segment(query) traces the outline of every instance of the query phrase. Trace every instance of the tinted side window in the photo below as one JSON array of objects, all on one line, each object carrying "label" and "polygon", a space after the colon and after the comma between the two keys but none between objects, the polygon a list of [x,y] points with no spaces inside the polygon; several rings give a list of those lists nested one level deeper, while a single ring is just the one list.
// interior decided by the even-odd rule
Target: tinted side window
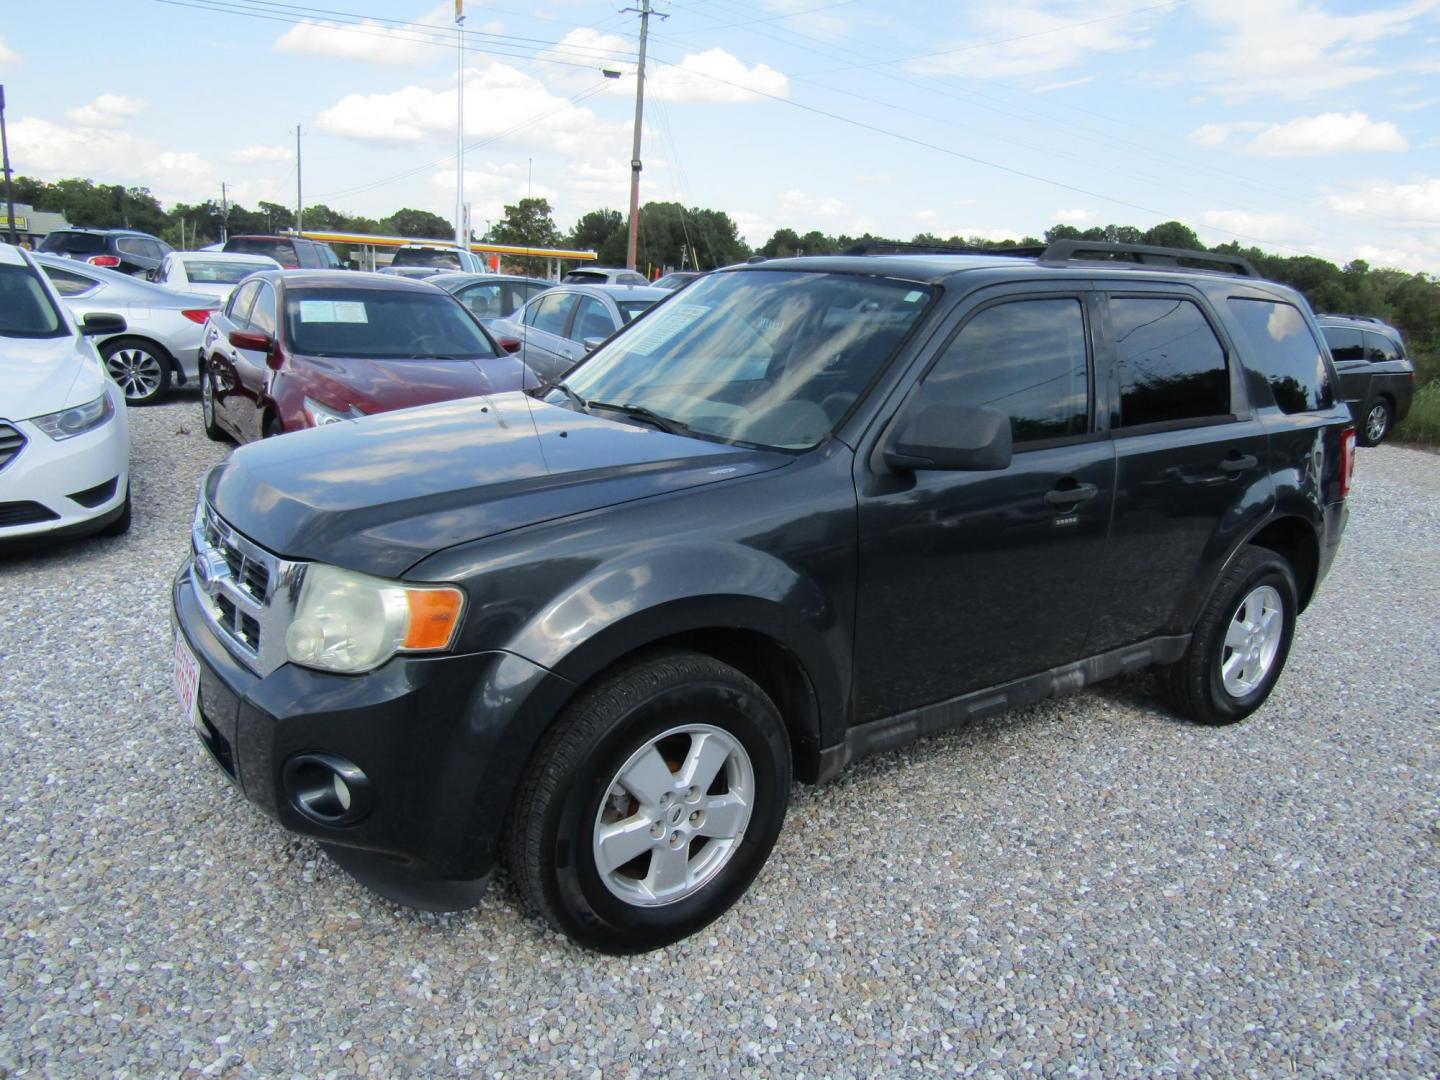
[{"label": "tinted side window", "polygon": [[146,242],[142,239],[125,237],[117,239],[115,243],[116,250],[125,255],[137,255],[144,256],[148,255]]},{"label": "tinted side window", "polygon": [[588,338],[608,337],[616,330],[611,316],[603,303],[594,297],[585,296],[580,298],[578,310],[570,337],[580,342]]},{"label": "tinted side window", "polygon": [[54,252],[75,255],[86,255],[102,253],[106,251],[106,240],[104,236],[93,234],[57,232],[49,234],[42,242],[39,249],[44,252]]},{"label": "tinted side window", "polygon": [[461,291],[458,296],[464,305],[478,318],[486,319],[498,317],[513,309],[506,308],[500,299],[501,283],[490,282],[471,286]]},{"label": "tinted side window", "polygon": [[259,282],[247,282],[235,290],[226,309],[227,316],[236,328],[241,329],[246,328],[249,309],[259,288]]},{"label": "tinted side window", "polygon": [[79,274],[45,265],[44,271],[61,297],[70,297],[79,296],[93,289],[97,286],[96,282]]},{"label": "tinted side window", "polygon": [[576,294],[568,293],[545,297],[540,301],[532,324],[536,329],[563,337],[570,312],[577,300]]},{"label": "tinted side window", "polygon": [[249,322],[250,329],[268,334],[274,337],[277,331],[278,320],[276,296],[273,288],[268,284],[262,284],[254,306],[250,313]]},{"label": "tinted side window", "polygon": [[1384,335],[1366,331],[1364,337],[1366,357],[1372,362],[1396,361],[1400,359],[1400,351],[1394,342]]},{"label": "tinted side window", "polygon": [[1174,298],[1111,298],[1109,304],[1115,341],[1121,400],[1121,427],[1130,427],[1229,415],[1229,382],[1224,351],[1205,317],[1193,301]]},{"label": "tinted side window", "polygon": [[1365,358],[1365,353],[1362,334],[1359,330],[1342,327],[1323,327],[1322,332],[1336,362],[1357,361]]},{"label": "tinted side window", "polygon": [[970,320],[947,346],[926,380],[928,390],[940,390],[946,400],[969,406],[994,408],[1010,415],[1013,441],[1017,444],[1083,434],[1088,431],[1089,381],[1084,315],[1078,298],[1065,298],[1013,301],[983,310]]},{"label": "tinted side window", "polygon": [[1271,387],[1277,405],[1286,414],[1328,408],[1333,404],[1333,392],[1322,352],[1297,307],[1282,302],[1233,297],[1228,302],[1243,334],[1243,356],[1248,367],[1262,375]]}]

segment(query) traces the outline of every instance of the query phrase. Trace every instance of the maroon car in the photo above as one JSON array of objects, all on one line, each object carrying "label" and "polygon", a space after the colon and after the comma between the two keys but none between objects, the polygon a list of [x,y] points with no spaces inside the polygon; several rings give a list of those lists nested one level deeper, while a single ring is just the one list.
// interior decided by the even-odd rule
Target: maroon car
[{"label": "maroon car", "polygon": [[504,353],[470,312],[447,293],[428,284],[396,277],[340,271],[273,271],[254,274],[235,289],[224,309],[213,314],[205,329],[200,368],[204,427],[212,439],[231,437],[242,442],[373,413],[447,400],[509,391],[535,385],[537,379],[517,358]]}]

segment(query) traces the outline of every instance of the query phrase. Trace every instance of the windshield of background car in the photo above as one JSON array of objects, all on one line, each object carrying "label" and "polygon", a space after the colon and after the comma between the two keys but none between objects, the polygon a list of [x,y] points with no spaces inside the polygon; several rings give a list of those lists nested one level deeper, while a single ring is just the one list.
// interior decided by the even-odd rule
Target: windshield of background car
[{"label": "windshield of background car", "polygon": [[65,336],[70,332],[37,275],[26,266],[0,265],[0,336],[27,338],[45,338]]},{"label": "windshield of background car", "polygon": [[107,249],[107,239],[104,235],[58,232],[49,234],[40,244],[39,251],[75,255],[87,255],[105,253]]},{"label": "windshield of background car", "polygon": [[[705,277],[605,345],[567,378],[566,384],[588,402],[638,406],[686,426],[695,434],[727,441],[796,450],[809,449],[823,440],[883,369],[927,307],[932,291],[921,285],[870,276],[771,270],[741,270]],[[568,401],[562,391],[554,390],[545,399],[559,405]]]},{"label": "windshield of background car", "polygon": [[287,239],[264,237],[231,238],[225,245],[225,252],[264,255],[274,259],[283,267],[294,268],[299,266],[295,246]]},{"label": "windshield of background car", "polygon": [[652,299],[645,300],[617,300],[616,305],[625,323],[629,323],[638,315],[653,306],[657,301]]},{"label": "windshield of background car", "polygon": [[461,269],[461,261],[458,253],[435,249],[401,249],[396,252],[391,265],[397,267],[428,267],[455,270]]},{"label": "windshield of background car", "polygon": [[236,284],[249,274],[274,268],[269,262],[254,261],[250,262],[223,260],[186,259],[184,263],[188,282],[195,284]]},{"label": "windshield of background car", "polygon": [[475,320],[450,295],[432,291],[332,288],[291,288],[286,291],[285,313],[287,342],[294,351],[307,355],[380,359],[479,359],[496,357],[496,349]]}]

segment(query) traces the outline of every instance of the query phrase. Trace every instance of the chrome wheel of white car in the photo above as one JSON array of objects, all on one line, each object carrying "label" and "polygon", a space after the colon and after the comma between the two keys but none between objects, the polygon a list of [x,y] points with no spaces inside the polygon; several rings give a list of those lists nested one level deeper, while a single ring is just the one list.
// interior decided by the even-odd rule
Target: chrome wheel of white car
[{"label": "chrome wheel of white car", "polygon": [[120,339],[105,343],[101,350],[101,354],[110,375],[121,388],[128,404],[145,404],[162,396],[169,387],[169,368],[167,360],[153,346],[135,339]]},{"label": "chrome wheel of white car", "polygon": [[612,779],[593,826],[593,856],[602,881],[610,892],[627,903],[643,906],[669,904],[698,892],[724,868],[746,832],[754,796],[755,776],[749,755],[733,735],[715,726],[697,724],[672,728],[651,739],[634,752]]}]

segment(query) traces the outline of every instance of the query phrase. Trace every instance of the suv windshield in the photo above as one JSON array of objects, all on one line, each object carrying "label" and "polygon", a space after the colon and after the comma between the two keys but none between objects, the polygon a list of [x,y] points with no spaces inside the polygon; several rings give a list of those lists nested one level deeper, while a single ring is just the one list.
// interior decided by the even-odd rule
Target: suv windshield
[{"label": "suv windshield", "polygon": [[391,264],[395,267],[428,267],[455,270],[461,269],[461,261],[457,252],[440,249],[413,249],[401,248],[396,253]]},{"label": "suv windshield", "polygon": [[71,232],[53,232],[46,236],[39,246],[39,251],[55,253],[87,255],[105,253],[107,249],[107,236],[94,234]]},{"label": "suv windshield", "polygon": [[284,267],[295,268],[299,266],[295,246],[288,238],[274,237],[239,237],[228,240],[223,250],[227,252],[265,255],[274,259]]},{"label": "suv windshield", "polygon": [[257,261],[251,262],[244,261],[191,259],[187,258],[184,263],[187,278],[191,283],[216,284],[236,284],[249,274],[273,268],[270,263]]},{"label": "suv windshield", "polygon": [[[771,270],[740,270],[713,275],[701,280],[598,351],[567,379],[567,386],[603,415],[605,405],[637,407],[704,437],[795,450],[812,448],[825,438],[891,358],[927,306],[932,290],[913,283],[859,275]],[[561,405],[574,401],[557,387],[545,399]]]},{"label": "suv windshield", "polygon": [[39,278],[26,266],[0,265],[0,336],[27,338],[44,338],[64,336],[69,332]]},{"label": "suv windshield", "polygon": [[293,288],[286,291],[285,313],[287,341],[296,352],[308,355],[381,359],[472,359],[496,357],[495,348],[478,324],[454,298],[440,292],[337,288]]}]

